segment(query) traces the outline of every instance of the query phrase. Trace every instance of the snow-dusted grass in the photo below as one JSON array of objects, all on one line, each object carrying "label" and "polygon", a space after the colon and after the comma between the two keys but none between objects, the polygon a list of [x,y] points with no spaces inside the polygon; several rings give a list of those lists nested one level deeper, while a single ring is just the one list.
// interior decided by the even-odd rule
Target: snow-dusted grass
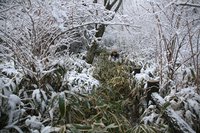
[{"label": "snow-dusted grass", "polygon": [[69,90],[82,93],[90,93],[93,89],[98,88],[99,84],[99,81],[97,80],[92,76],[93,74],[94,67],[93,66],[88,64],[85,61],[78,59],[77,58],[75,62],[74,60],[73,67],[65,74],[64,81],[65,83],[66,81],[69,88]]},{"label": "snow-dusted grass", "polygon": [[[67,56],[68,60],[65,61],[66,57],[54,60],[56,61],[51,60],[52,65],[46,66],[40,66],[40,71],[39,75],[27,75],[27,73],[23,73],[22,69],[16,69],[14,64],[6,63],[1,63],[1,69],[2,71],[0,79],[1,86],[0,97],[1,110],[0,115],[2,120],[5,116],[5,121],[2,121],[3,130],[23,132],[29,131],[32,132],[44,132],[59,131],[60,128],[59,125],[52,126],[52,121],[55,120],[59,121],[59,111],[57,103],[58,103],[58,98],[61,93],[65,94],[70,92],[81,93],[86,93],[90,92],[98,87],[99,83],[97,80],[92,77],[93,67],[84,61],[79,59],[74,56]],[[44,122],[49,124],[43,124]],[[54,113],[57,112],[58,114]]]},{"label": "snow-dusted grass", "polygon": [[[39,78],[40,79],[23,74],[22,68],[16,69],[14,64],[11,65],[1,64],[2,75],[0,81],[2,86],[1,93],[1,114],[4,114],[6,120],[3,123],[4,127],[1,130],[24,132],[24,131],[37,132],[47,132],[65,130],[71,131],[75,129],[78,131],[98,131],[121,132],[140,130],[143,131],[151,131],[168,132],[169,128],[162,116],[161,112],[151,105],[146,109],[145,92],[145,85],[148,80],[158,79],[157,66],[153,64],[143,66],[140,74],[133,75],[130,71],[130,67],[116,62],[109,62],[107,57],[103,58],[100,56],[95,66],[89,64],[73,55],[73,56],[67,55],[67,59],[63,57],[49,63],[48,67],[41,66]],[[171,92],[165,96],[165,100],[170,102],[172,107],[193,129],[198,130],[198,125],[194,122],[197,122],[200,114],[199,96],[196,92],[196,87],[179,88],[177,89],[172,88]],[[96,121],[100,121],[98,127],[92,126]],[[69,122],[65,129],[64,126],[65,122]],[[60,113],[64,111],[66,113]]]},{"label": "snow-dusted grass", "polygon": [[[137,110],[142,107],[137,100],[142,97],[140,83],[135,89],[134,86],[135,83],[128,66],[114,62],[111,62],[107,60],[101,60],[101,65],[92,66],[88,64],[83,60],[79,59],[74,56],[67,55],[67,61],[65,57],[53,60],[51,60],[48,66],[44,66],[40,65],[40,73],[37,75],[28,75],[19,69],[17,69],[13,66],[11,71],[9,69],[5,69],[1,79],[3,86],[1,94],[1,104],[3,108],[0,113],[8,117],[2,124],[3,125],[2,130],[24,132],[47,132],[63,130],[70,131],[76,130],[79,131],[97,131],[102,132],[106,131],[113,132],[127,132],[133,130],[132,125],[136,124],[133,119],[132,115],[137,116],[131,108],[137,104],[139,108],[134,109]],[[2,81],[6,78],[12,81],[13,86],[12,90],[4,85],[8,83]],[[144,130],[149,130],[154,129],[154,127],[146,125]],[[16,75],[23,75],[18,78],[18,82],[15,82],[16,78]],[[99,81],[93,77],[102,77]],[[102,71],[108,76],[104,77]],[[66,126],[65,123],[69,123]],[[15,72],[11,74],[10,72]]]}]

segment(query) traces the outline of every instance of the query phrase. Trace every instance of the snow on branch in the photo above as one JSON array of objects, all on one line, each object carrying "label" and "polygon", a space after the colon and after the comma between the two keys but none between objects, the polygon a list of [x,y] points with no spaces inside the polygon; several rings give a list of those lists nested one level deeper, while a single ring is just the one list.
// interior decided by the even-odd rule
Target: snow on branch
[{"label": "snow on branch", "polygon": [[21,5],[13,5],[15,6],[7,7],[7,9],[1,10],[0,9],[0,13],[2,13],[10,10],[11,9]]},{"label": "snow on branch", "polygon": [[198,4],[186,3],[176,3],[176,5],[184,6],[195,7],[200,8],[200,5]]}]

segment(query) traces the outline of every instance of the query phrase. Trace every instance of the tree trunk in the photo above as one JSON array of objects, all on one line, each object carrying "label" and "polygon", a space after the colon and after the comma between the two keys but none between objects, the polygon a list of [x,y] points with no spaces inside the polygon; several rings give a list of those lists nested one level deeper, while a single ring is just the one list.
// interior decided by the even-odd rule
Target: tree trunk
[{"label": "tree trunk", "polygon": [[91,46],[88,51],[86,57],[86,62],[90,64],[92,64],[95,56],[96,50],[98,47],[98,45],[96,41],[93,41]]},{"label": "tree trunk", "polygon": [[[98,44],[96,40],[94,40],[86,55],[86,62],[90,64],[92,64],[96,53],[97,47],[98,49]],[[109,1],[105,0],[104,1],[104,5],[107,10],[112,10],[113,7],[114,8],[116,9],[113,9],[114,12],[117,12],[118,11],[121,4],[122,4],[122,0],[114,0],[111,4]],[[94,26],[96,27],[97,31],[95,35],[96,38],[102,38],[103,35],[105,31],[106,25],[102,24]],[[97,3],[97,0],[94,0],[93,3]],[[114,17],[114,16],[110,19],[112,20]],[[114,6],[115,4],[116,6],[116,7]]]},{"label": "tree trunk", "polygon": [[[86,58],[86,62],[90,64],[92,64],[96,53],[96,51],[98,47],[98,44],[95,39],[92,43],[92,44],[87,53]],[[105,31],[106,26],[102,24],[102,26],[101,24],[97,30],[99,31],[95,34],[96,39],[97,38],[101,38],[103,35]]]}]

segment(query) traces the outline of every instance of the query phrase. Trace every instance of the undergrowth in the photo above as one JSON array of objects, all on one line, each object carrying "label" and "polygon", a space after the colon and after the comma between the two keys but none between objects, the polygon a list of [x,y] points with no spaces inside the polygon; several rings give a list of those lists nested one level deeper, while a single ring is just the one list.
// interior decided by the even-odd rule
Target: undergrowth
[{"label": "undergrowth", "polygon": [[[70,90],[67,82],[64,82],[66,73],[69,71],[65,66],[57,65],[52,66],[52,71],[39,78],[29,75],[23,75],[18,82],[13,81],[14,87],[8,86],[1,89],[1,119],[5,119],[1,123],[0,131],[15,132],[39,132],[44,133],[48,132],[87,133],[102,133],[106,132],[113,133],[138,133],[149,132],[154,133],[161,132],[160,127],[155,124],[143,124],[142,117],[145,111],[145,108],[142,102],[144,101],[145,97],[143,90],[144,84],[136,81],[130,71],[130,67],[122,63],[108,61],[108,53],[103,53],[98,58],[93,76],[100,81],[100,85],[98,88],[94,88],[90,93],[84,93],[74,92]],[[12,98],[18,99],[19,102],[14,105],[10,105]],[[9,75],[4,74],[3,76],[8,78]],[[8,91],[11,95],[7,95]]]}]

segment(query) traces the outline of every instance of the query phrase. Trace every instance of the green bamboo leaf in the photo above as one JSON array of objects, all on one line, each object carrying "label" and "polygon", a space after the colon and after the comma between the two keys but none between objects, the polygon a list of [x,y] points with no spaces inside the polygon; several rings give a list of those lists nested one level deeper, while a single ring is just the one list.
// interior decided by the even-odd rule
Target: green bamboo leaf
[{"label": "green bamboo leaf", "polygon": [[191,67],[190,69],[193,81],[196,77],[195,72]]},{"label": "green bamboo leaf", "polygon": [[66,129],[65,125],[64,127],[63,125],[60,129],[59,133],[65,133]]},{"label": "green bamboo leaf", "polygon": [[59,107],[61,118],[63,118],[65,116],[66,112],[66,108],[65,97],[63,95],[59,95]]},{"label": "green bamboo leaf", "polygon": [[113,123],[114,124],[111,124],[107,126],[106,125],[106,129],[117,128],[118,126]]},{"label": "green bamboo leaf", "polygon": [[57,95],[53,96],[53,97],[50,101],[50,105],[49,103],[50,108],[53,108],[54,104],[54,103],[57,99],[58,95]]},{"label": "green bamboo leaf", "polygon": [[72,133],[82,133],[72,124],[68,124],[66,125],[68,129],[69,128],[71,132]]},{"label": "green bamboo leaf", "polygon": [[161,132],[154,127],[152,125],[150,129],[149,128],[150,133],[154,133]]},{"label": "green bamboo leaf", "polygon": [[86,130],[88,130],[92,128],[92,127],[88,125],[78,124],[74,124],[74,127],[77,127],[75,128],[83,131],[84,130],[88,131]]},{"label": "green bamboo leaf", "polygon": [[138,125],[134,131],[136,133],[140,133],[141,132],[139,127]]},{"label": "green bamboo leaf", "polygon": [[140,127],[142,130],[142,132],[147,133],[148,133],[148,130],[150,129],[147,129],[151,127],[147,127],[147,126],[142,124]]},{"label": "green bamboo leaf", "polygon": [[161,110],[164,111],[168,108],[166,107],[168,107],[172,104],[170,102],[166,102],[162,105]]}]

